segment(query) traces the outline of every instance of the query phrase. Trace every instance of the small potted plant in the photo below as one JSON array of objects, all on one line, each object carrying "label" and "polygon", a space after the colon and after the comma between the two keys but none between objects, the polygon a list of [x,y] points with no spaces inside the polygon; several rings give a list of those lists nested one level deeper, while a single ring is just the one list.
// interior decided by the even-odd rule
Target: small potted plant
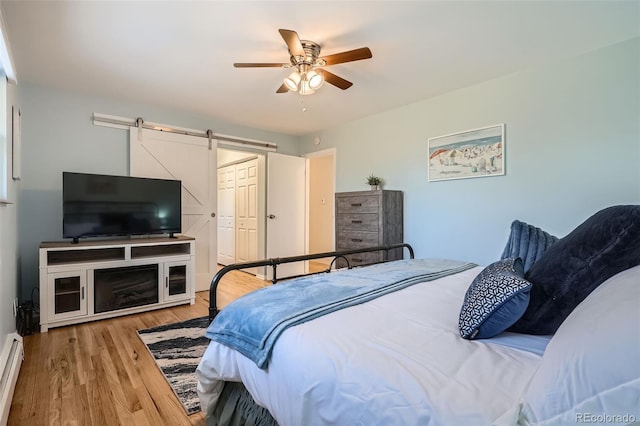
[{"label": "small potted plant", "polygon": [[372,174],[367,178],[367,182],[370,186],[372,191],[373,190],[378,190],[382,182],[381,178],[378,177]]}]

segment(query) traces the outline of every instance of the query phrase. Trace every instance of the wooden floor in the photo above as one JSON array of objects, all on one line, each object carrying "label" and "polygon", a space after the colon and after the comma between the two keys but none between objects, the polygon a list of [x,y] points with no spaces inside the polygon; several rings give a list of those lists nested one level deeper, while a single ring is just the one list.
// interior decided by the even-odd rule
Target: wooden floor
[{"label": "wooden floor", "polygon": [[[208,292],[199,292],[194,305],[187,305],[72,326],[51,329],[47,332],[24,337],[25,357],[19,375],[8,421],[8,425],[153,425],[205,425],[204,417],[201,412],[188,417],[144,345],[138,337],[136,330],[208,315]],[[269,284],[247,273],[234,271],[231,276],[223,278],[218,290],[218,303],[221,308],[240,295]]]}]

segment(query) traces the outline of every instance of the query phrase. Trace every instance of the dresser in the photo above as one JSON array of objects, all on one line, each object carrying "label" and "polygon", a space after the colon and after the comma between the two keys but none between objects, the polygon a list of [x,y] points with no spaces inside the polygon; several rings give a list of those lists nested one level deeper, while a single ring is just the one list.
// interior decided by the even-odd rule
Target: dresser
[{"label": "dresser", "polygon": [[[403,191],[385,190],[345,192],[335,194],[336,224],[336,251],[403,243]],[[360,266],[390,260],[402,259],[403,255],[402,249],[395,249],[388,252],[374,252],[351,255],[347,256],[351,266]],[[340,258],[337,262],[337,267],[346,267],[346,262]]]}]

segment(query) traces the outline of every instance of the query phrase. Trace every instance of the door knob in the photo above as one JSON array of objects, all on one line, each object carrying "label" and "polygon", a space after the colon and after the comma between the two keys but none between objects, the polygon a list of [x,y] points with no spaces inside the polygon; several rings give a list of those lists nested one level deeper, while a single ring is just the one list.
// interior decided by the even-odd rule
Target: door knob
[{"label": "door knob", "polygon": [[276,216],[272,214],[270,214],[266,216],[268,217],[266,218],[271,219],[275,219]]},{"label": "door knob", "polygon": [[212,212],[211,215],[212,219],[213,218],[216,216],[215,212]]}]

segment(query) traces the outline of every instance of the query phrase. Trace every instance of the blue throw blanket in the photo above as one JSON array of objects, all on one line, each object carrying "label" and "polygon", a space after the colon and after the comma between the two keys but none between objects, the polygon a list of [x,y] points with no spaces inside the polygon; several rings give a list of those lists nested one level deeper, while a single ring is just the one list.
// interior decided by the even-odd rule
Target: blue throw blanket
[{"label": "blue throw blanket", "polygon": [[443,259],[424,259],[422,260],[403,260],[379,264],[356,269],[336,271],[329,274],[320,274],[296,279],[258,290],[240,298],[221,310],[207,330],[206,337],[226,345],[248,357],[261,368],[266,368],[273,346],[280,335],[287,328],[344,308],[362,303],[420,282],[433,280],[472,268],[475,264]]}]

